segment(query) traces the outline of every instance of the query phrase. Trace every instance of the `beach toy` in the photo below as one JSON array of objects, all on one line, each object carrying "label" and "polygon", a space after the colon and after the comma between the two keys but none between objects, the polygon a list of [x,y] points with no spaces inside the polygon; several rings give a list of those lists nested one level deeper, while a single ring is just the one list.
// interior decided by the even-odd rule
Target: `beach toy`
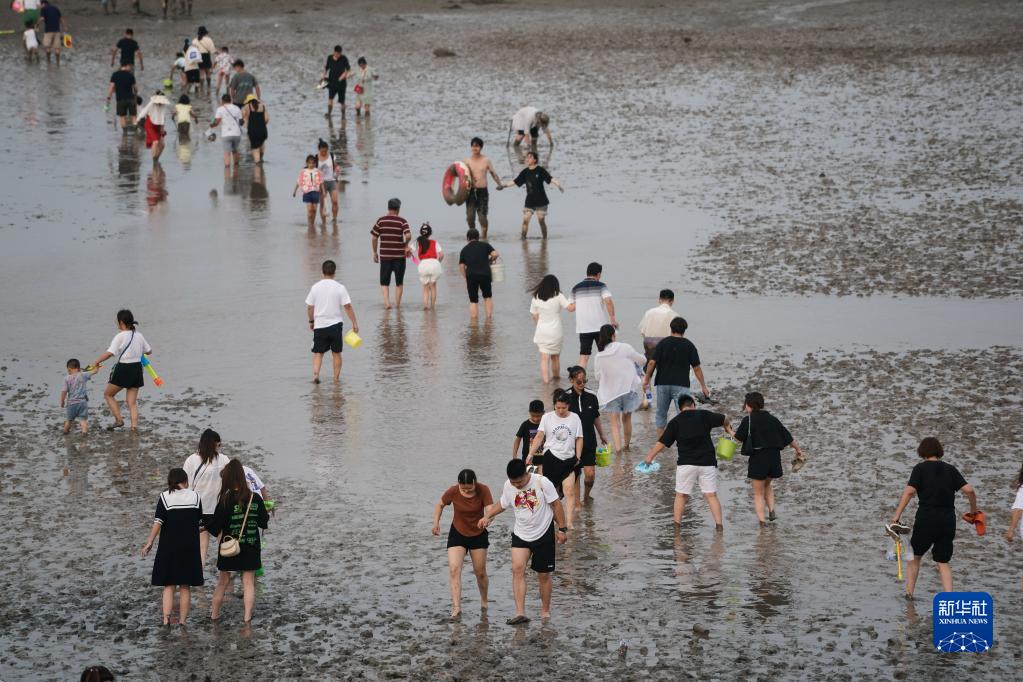
[{"label": "beach toy", "polygon": [[455,162],[446,169],[442,181],[442,196],[448,205],[462,205],[466,201],[470,189],[471,177],[469,168],[463,162]]},{"label": "beach toy", "polygon": [[896,556],[897,566],[897,581],[903,581],[903,576],[901,558],[901,539],[895,541]]},{"label": "beach toy", "polygon": [[490,266],[492,282],[503,282],[505,279],[505,271],[504,264],[499,262],[493,262]]},{"label": "beach toy", "polygon": [[[23,6],[20,0],[13,0],[10,5],[11,10],[20,14],[23,10]],[[10,31],[12,33],[14,32]]]},{"label": "beach toy", "polygon": [[611,459],[610,447],[607,443],[596,449],[596,465],[599,467],[606,467],[610,465]]},{"label": "beach toy", "polygon": [[66,49],[73,49],[72,35],[64,33],[62,40],[63,42],[63,47]]},{"label": "beach toy", "polygon": [[207,133],[206,139],[210,142],[214,142],[216,139],[216,133],[214,130],[210,129]]},{"label": "beach toy", "polygon": [[163,80],[163,84],[164,88],[168,89],[172,89],[173,87],[173,81],[168,78]]},{"label": "beach toy", "polygon": [[717,442],[716,449],[716,454],[719,460],[728,461],[732,460],[737,448],[737,442],[727,437],[720,437]]},{"label": "beach toy", "polygon": [[142,355],[141,362],[142,365],[154,380],[155,385],[159,387],[163,385],[163,380],[159,377],[150,361],[146,355]]},{"label": "beach toy", "polygon": [[986,534],[986,519],[983,511],[978,510],[977,512],[972,512],[964,513],[962,517],[964,521],[973,524],[978,536],[982,536]]},{"label": "beach toy", "polygon": [[318,83],[315,88],[319,90],[324,88],[327,86],[328,82],[326,78],[322,78]]},{"label": "beach toy", "polygon": [[344,335],[343,339],[346,344],[353,348],[358,348],[362,343],[362,339],[354,330],[350,330]]},{"label": "beach toy", "polygon": [[643,460],[635,465],[635,470],[640,473],[652,473],[660,470],[661,466],[657,461],[647,465]]}]

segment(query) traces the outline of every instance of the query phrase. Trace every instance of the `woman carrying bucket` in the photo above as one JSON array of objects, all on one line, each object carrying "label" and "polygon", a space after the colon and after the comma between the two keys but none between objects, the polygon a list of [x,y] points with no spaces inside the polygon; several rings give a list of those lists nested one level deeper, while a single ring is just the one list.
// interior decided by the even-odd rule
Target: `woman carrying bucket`
[{"label": "woman carrying bucket", "polygon": [[[767,520],[776,521],[774,493],[770,482],[783,476],[780,451],[790,446],[795,450],[797,463],[805,459],[801,448],[783,424],[764,409],[765,402],[762,393],[750,392],[745,395],[743,410],[748,413],[735,432],[735,438],[743,444],[741,453],[749,457],[747,477],[751,480],[754,498],[754,508],[761,527],[767,526]],[[765,502],[767,513],[765,518]]]},{"label": "woman carrying bucket", "polygon": [[606,445],[607,441],[600,423],[599,401],[595,394],[586,390],[587,376],[585,368],[575,366],[568,369],[568,375],[572,385],[568,392],[569,400],[569,410],[579,416],[582,423],[583,445],[579,463],[574,471],[577,480],[580,474],[584,475],[585,492],[581,486],[577,486],[576,508],[580,507],[583,500],[589,501],[591,497],[590,493],[594,484],[595,476],[597,441],[598,435],[602,444]]}]

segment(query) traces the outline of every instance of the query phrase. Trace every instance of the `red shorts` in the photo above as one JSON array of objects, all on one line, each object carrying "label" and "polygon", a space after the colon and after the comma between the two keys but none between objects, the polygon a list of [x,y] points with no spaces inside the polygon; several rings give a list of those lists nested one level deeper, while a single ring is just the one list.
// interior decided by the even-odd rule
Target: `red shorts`
[{"label": "red shorts", "polygon": [[161,139],[166,134],[163,126],[153,124],[149,117],[147,116],[144,121],[144,128],[146,137],[145,144],[146,148],[151,148],[153,144]]}]

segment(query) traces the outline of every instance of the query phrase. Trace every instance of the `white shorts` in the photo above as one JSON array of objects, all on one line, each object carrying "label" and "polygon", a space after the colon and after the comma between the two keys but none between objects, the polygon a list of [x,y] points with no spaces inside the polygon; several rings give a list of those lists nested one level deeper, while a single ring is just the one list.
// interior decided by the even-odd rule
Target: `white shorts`
[{"label": "white shorts", "polygon": [[717,492],[717,466],[678,465],[676,472],[676,482],[675,487],[676,493],[690,495],[697,481],[699,481],[700,491],[705,494]]},{"label": "white shorts", "polygon": [[419,279],[422,284],[436,283],[443,273],[442,265],[439,260],[432,258],[428,258],[420,261],[418,268]]}]

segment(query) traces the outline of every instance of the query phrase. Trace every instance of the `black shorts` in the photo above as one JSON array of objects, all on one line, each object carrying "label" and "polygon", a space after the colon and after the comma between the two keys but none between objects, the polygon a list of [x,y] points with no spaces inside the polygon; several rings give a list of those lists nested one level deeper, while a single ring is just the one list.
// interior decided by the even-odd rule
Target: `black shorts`
[{"label": "black shorts", "polygon": [[137,113],[137,105],[134,96],[132,99],[120,100],[116,100],[116,116],[135,116]]},{"label": "black shorts", "polygon": [[213,523],[214,518],[214,514],[202,514],[201,517],[200,529],[208,532]]},{"label": "black shorts", "polygon": [[942,563],[949,563],[953,553],[953,542],[956,530],[956,519],[954,513],[946,515],[933,517],[922,517],[918,510],[911,537],[910,544],[915,556],[924,556],[928,550],[932,549],[932,557],[935,562]]},{"label": "black shorts", "polygon": [[119,387],[127,389],[134,388],[139,388],[144,385],[143,378],[143,371],[141,362],[134,362],[130,363],[116,363],[110,375],[109,383]]},{"label": "black shorts", "polygon": [[345,100],[347,85],[346,81],[342,81],[335,83],[328,83],[327,89],[328,93],[328,100],[331,101],[336,98],[341,104],[345,104]]},{"label": "black shorts", "polygon": [[[538,138],[539,132],[539,127],[531,127],[529,130],[529,136],[534,139]],[[517,135],[525,135],[525,130],[517,130]]]},{"label": "black shorts", "polygon": [[391,274],[393,271],[396,286],[403,286],[403,282],[406,268],[406,258],[380,258],[380,276],[379,280],[381,286],[389,286],[391,282]]},{"label": "black shorts", "polygon": [[487,216],[489,208],[489,192],[487,188],[474,188],[469,191],[466,202],[467,217],[471,219],[476,215],[483,216]]},{"label": "black shorts", "polygon": [[312,353],[319,354],[325,354],[328,350],[334,353],[341,353],[343,349],[342,331],[343,323],[338,323],[327,327],[317,328],[313,330],[313,336]]},{"label": "black shorts", "polygon": [[597,332],[579,333],[580,347],[580,355],[591,356],[593,344],[597,341],[599,336],[599,331]]},{"label": "black shorts", "polygon": [[582,467],[589,466],[591,467],[596,466],[596,444],[586,444],[584,440],[584,443],[581,455],[575,469],[578,472]]},{"label": "black shorts", "polygon": [[779,450],[757,450],[754,455],[749,457],[747,477],[753,480],[763,481],[769,478],[774,479],[781,478],[783,474],[781,459],[781,454]]},{"label": "black shorts", "polygon": [[488,531],[484,529],[479,535],[473,536],[466,536],[462,534],[452,525],[449,530],[447,542],[447,548],[456,547],[462,547],[469,551],[481,549],[487,549],[489,545]]},{"label": "black shorts", "polygon": [[563,481],[572,474],[579,460],[575,456],[567,460],[562,460],[547,451],[544,457],[544,466],[543,475],[553,483],[557,491],[560,499],[564,497],[563,488]]},{"label": "black shorts", "polygon": [[490,276],[481,276],[466,273],[466,281],[468,296],[471,303],[478,303],[480,294],[482,293],[482,298],[487,299],[492,298],[492,287],[491,289],[492,280]]},{"label": "black shorts", "polygon": [[212,59],[210,53],[201,53],[201,57],[200,68],[208,72],[213,68]]},{"label": "black shorts", "polygon": [[534,572],[541,573],[549,573],[555,571],[555,528],[553,522],[547,532],[535,541],[525,541],[512,532],[511,548],[525,548],[531,550],[531,567]]},{"label": "black shorts", "polygon": [[200,72],[198,68],[193,70],[189,70],[185,72],[186,76],[187,83],[193,83],[197,84],[200,83]]}]

